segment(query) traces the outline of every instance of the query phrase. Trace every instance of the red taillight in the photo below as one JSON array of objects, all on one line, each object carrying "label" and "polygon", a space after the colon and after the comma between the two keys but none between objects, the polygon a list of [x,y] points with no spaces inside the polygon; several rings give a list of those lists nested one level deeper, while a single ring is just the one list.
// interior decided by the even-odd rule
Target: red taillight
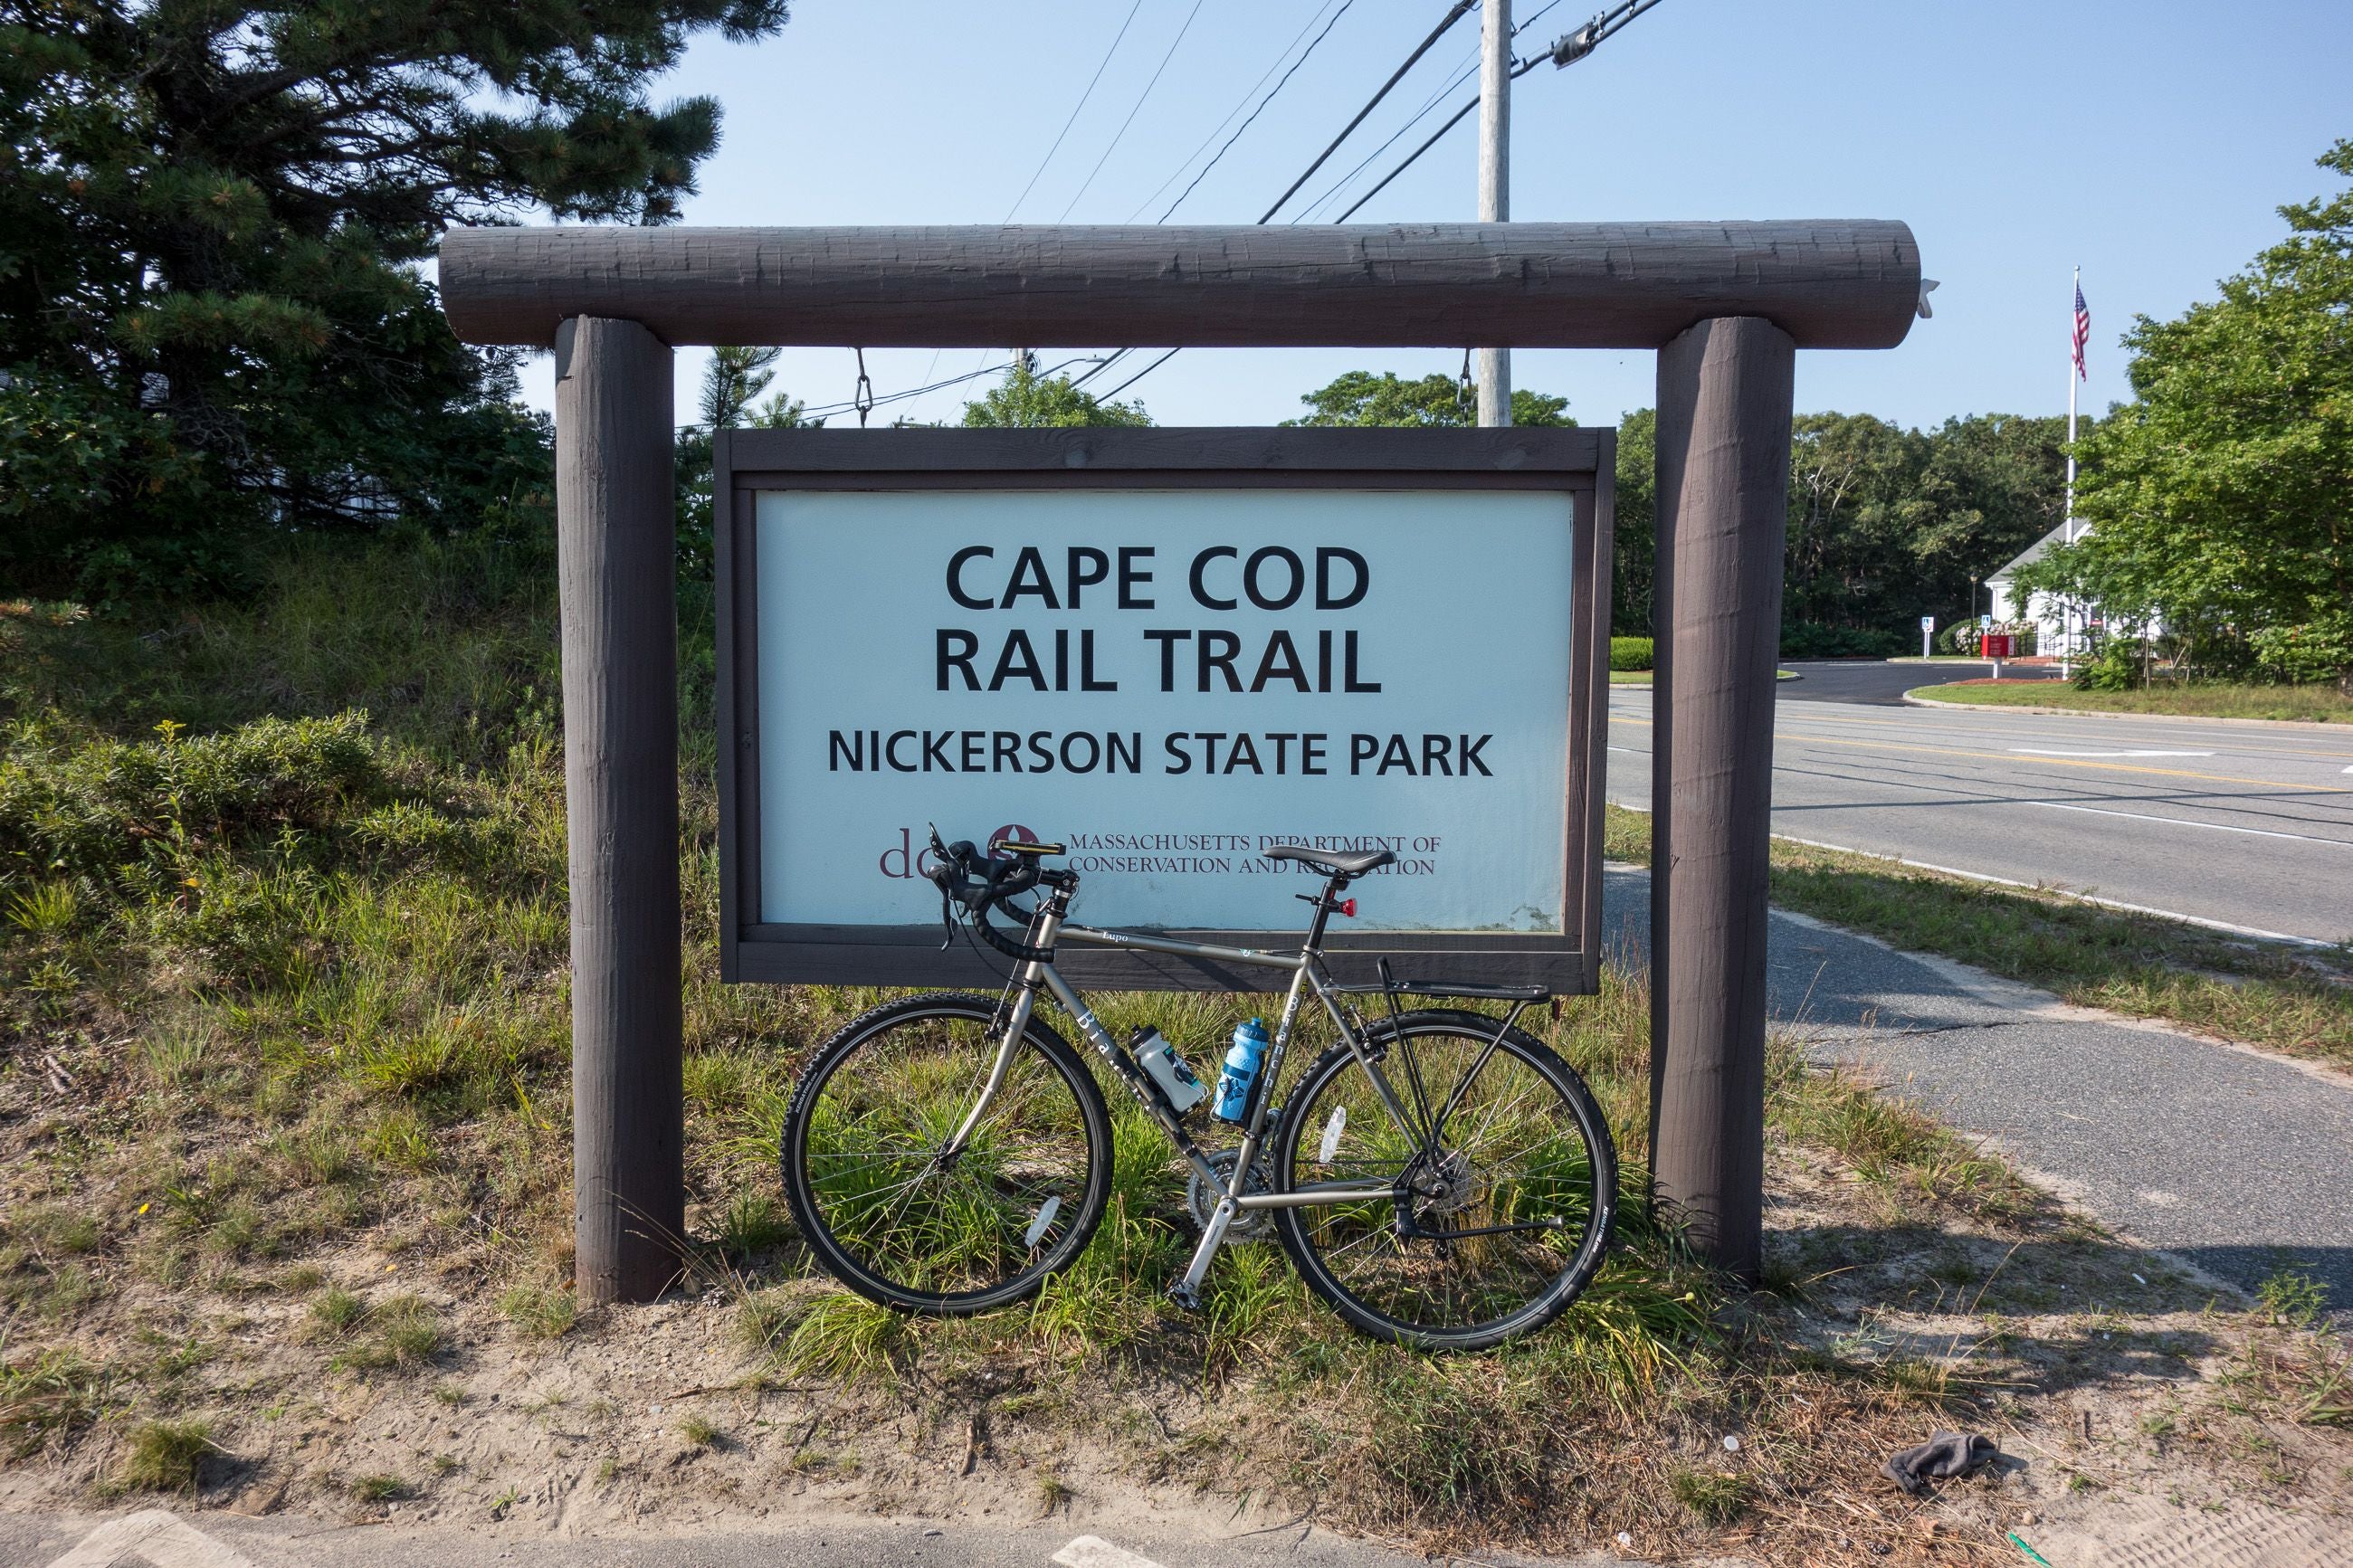
[{"label": "red taillight", "polygon": [[1337,906],[1339,912],[1347,917],[1354,918],[1356,913],[1356,900],[1352,898],[1343,901]]}]

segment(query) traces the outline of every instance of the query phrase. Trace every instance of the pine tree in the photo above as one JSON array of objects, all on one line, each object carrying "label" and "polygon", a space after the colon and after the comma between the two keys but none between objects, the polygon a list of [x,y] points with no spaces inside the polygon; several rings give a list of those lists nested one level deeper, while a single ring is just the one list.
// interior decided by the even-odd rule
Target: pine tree
[{"label": "pine tree", "polygon": [[26,588],[95,593],[169,585],[226,572],[240,535],[409,518],[457,520],[544,477],[545,431],[512,402],[512,355],[473,353],[449,333],[422,268],[445,225],[502,221],[538,208],[562,218],[670,222],[718,137],[719,109],[707,98],[652,105],[646,86],[705,30],[753,40],[784,26],[786,0],[522,0],[507,5],[389,5],[380,1],[0,0],[0,577]]}]

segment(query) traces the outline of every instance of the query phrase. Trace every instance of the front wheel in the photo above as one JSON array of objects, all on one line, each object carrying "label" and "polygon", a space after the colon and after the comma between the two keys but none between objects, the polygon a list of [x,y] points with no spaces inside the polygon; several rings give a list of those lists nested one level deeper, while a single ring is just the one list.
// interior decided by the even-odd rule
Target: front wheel
[{"label": "front wheel", "polygon": [[1004,1037],[996,998],[937,992],[887,1004],[853,1020],[821,1047],[798,1082],[786,1113],[780,1160],[789,1204],[805,1238],[826,1269],[864,1297],[902,1310],[964,1316],[1025,1299],[1082,1250],[1099,1223],[1109,1192],[1112,1137],[1106,1108],[1087,1067],[1067,1043],[1033,1017],[1014,1047],[992,1091]]},{"label": "front wheel", "polygon": [[1432,1350],[1479,1350],[1549,1323],[1582,1291],[1602,1262],[1613,1221],[1618,1173],[1605,1121],[1577,1072],[1538,1039],[1476,1013],[1430,1009],[1379,1022],[1368,1032],[1367,1049],[1381,1083],[1345,1042],[1326,1051],[1294,1089],[1276,1135],[1272,1159],[1276,1191],[1296,1193],[1324,1183],[1383,1184],[1373,1196],[1276,1209],[1278,1233],[1303,1279],[1356,1329],[1380,1339]]}]

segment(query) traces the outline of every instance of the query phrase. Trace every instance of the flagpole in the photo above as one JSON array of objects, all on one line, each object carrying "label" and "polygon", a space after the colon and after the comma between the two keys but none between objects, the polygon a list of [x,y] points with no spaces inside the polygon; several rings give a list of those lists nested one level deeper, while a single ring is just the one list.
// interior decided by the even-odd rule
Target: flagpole
[{"label": "flagpole", "polygon": [[[2071,546],[2075,541],[2073,523],[2073,501],[2077,467],[2074,447],[2077,433],[2077,395],[2080,378],[2077,368],[2077,352],[2073,346],[2074,320],[2073,299],[2080,296],[2080,265],[2074,268],[2069,319],[2071,350],[2068,372],[2068,416],[2064,510],[2063,521],[2063,542]],[[2070,679],[2073,636],[2074,607],[2072,596],[2063,602],[2062,679]]]}]

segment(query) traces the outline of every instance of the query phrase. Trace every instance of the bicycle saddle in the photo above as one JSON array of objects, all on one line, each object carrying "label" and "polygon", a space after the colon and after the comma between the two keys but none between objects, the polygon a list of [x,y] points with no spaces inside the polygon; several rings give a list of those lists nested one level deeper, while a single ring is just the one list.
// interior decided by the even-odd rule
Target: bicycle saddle
[{"label": "bicycle saddle", "polygon": [[1296,861],[1337,877],[1355,878],[1396,861],[1395,853],[1386,849],[1359,851],[1326,851],[1296,845],[1277,845],[1262,851],[1266,858]]}]

